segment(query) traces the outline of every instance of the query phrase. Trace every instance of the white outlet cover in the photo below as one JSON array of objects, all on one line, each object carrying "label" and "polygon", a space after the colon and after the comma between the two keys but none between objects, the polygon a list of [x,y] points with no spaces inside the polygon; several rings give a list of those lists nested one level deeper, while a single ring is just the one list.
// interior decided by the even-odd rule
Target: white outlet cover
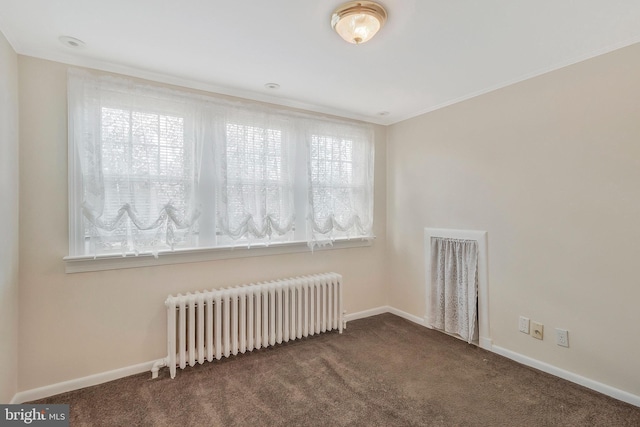
[{"label": "white outlet cover", "polygon": [[556,342],[558,346],[569,347],[568,335],[568,331],[560,328],[556,328]]},{"label": "white outlet cover", "polygon": [[529,334],[529,329],[530,319],[520,315],[519,320],[519,331],[525,333],[525,334]]}]

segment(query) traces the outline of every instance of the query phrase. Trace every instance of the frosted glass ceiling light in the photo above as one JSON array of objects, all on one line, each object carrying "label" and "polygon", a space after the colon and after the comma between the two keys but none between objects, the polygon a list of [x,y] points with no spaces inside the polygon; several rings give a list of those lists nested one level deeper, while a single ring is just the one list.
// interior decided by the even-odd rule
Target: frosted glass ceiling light
[{"label": "frosted glass ceiling light", "polygon": [[331,22],[332,28],[345,40],[350,43],[357,44],[365,43],[373,37],[384,24],[387,18],[386,10],[380,5],[371,1],[352,1],[344,4],[337,8],[332,15]]}]

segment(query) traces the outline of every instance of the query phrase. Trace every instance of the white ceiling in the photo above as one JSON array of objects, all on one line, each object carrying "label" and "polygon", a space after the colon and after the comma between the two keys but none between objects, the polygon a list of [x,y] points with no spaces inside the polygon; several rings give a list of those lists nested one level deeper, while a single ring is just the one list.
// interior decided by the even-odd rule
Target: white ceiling
[{"label": "white ceiling", "polygon": [[[389,13],[387,24],[372,41],[358,47],[345,42],[330,28],[330,15],[340,0],[0,0],[0,29],[18,53],[207,90],[384,124],[394,123],[488,91],[640,41],[640,0],[380,0]],[[59,36],[71,36],[85,41],[86,48],[73,50],[59,42]],[[263,86],[270,81],[280,84],[280,90],[270,90]]]}]

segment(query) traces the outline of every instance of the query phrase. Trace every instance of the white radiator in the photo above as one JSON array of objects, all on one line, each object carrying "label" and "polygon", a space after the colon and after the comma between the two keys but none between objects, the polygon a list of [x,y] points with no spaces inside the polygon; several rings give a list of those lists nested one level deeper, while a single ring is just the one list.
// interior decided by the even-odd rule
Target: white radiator
[{"label": "white radiator", "polygon": [[334,272],[206,291],[169,296],[166,301],[167,311],[168,355],[155,363],[152,369],[152,377],[156,378],[160,367],[169,366],[171,378],[175,378],[177,366],[184,369],[187,365],[191,366],[245,352],[336,329],[342,334],[344,323],[342,304],[342,276]]}]

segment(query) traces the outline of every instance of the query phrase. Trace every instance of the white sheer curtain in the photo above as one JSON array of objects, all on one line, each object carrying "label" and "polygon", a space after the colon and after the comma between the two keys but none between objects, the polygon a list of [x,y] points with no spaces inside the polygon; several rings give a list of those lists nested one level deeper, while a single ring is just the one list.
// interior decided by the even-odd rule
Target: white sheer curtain
[{"label": "white sheer curtain", "polygon": [[200,163],[201,141],[196,141],[193,123],[194,105],[173,92],[134,84],[122,79],[106,76],[96,77],[80,71],[71,71],[68,79],[69,129],[73,150],[72,155],[78,164],[75,190],[84,216],[79,232],[89,238],[90,248],[84,251],[93,254],[104,252],[153,252],[178,245],[193,246],[194,231],[200,211],[196,199]]},{"label": "white sheer curtain", "polygon": [[240,101],[233,101],[141,83],[131,79],[103,75],[81,70],[70,70],[68,78],[69,132],[69,194],[70,256],[79,256],[115,253],[157,253],[178,248],[201,248],[292,240],[307,241],[310,247],[346,237],[372,238],[374,140],[371,126],[326,118]]},{"label": "white sheer curtain", "polygon": [[309,205],[308,224],[310,238],[309,242],[310,246],[329,244],[337,237],[353,237],[372,238],[374,177],[373,173],[374,151],[372,131],[370,127],[357,125],[319,122],[308,126],[307,140],[308,156]]},{"label": "white sheer curtain", "polygon": [[227,112],[218,132],[225,143],[218,144],[216,163],[218,173],[217,204],[218,229],[221,234],[233,240],[248,244],[254,241],[268,241],[279,236],[291,235],[295,222],[293,180],[295,156],[295,144],[292,120],[286,117],[257,110],[233,108]]},{"label": "white sheer curtain", "polygon": [[431,241],[431,315],[430,324],[435,328],[460,337],[470,343],[478,338],[477,326],[478,264],[478,246],[476,240],[463,240],[433,237]]}]

